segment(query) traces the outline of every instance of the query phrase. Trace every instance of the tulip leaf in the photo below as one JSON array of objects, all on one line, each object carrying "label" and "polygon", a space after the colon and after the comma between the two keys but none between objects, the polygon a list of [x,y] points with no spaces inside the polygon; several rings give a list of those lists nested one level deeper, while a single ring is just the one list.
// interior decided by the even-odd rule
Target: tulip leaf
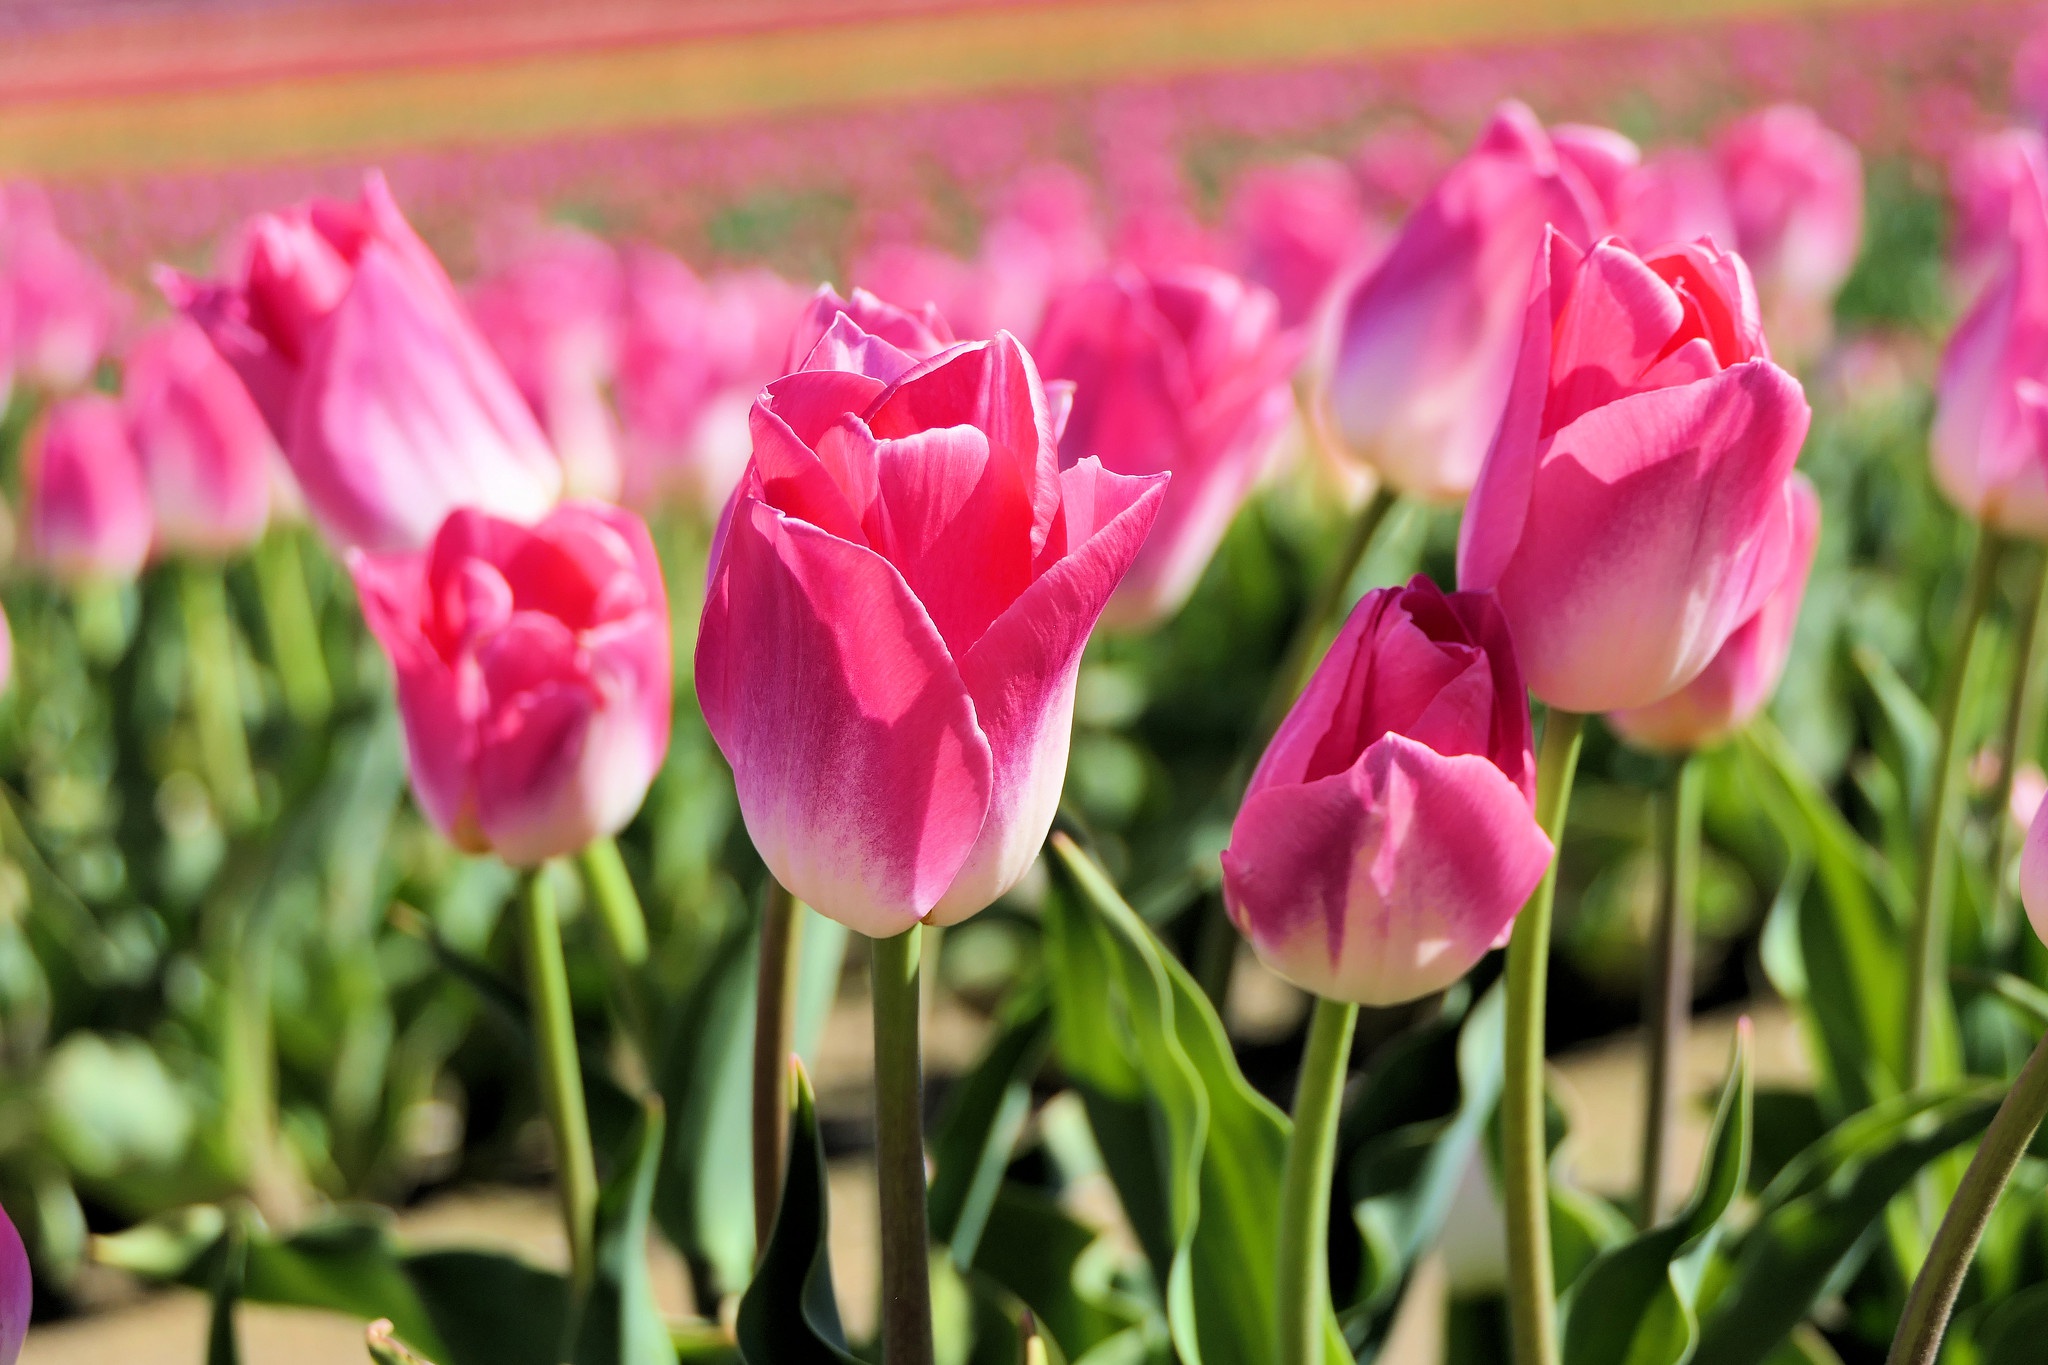
[{"label": "tulip leaf", "polygon": [[932,1146],[934,1171],[927,1200],[933,1241],[948,1246],[955,1266],[971,1266],[1005,1170],[1031,1111],[1030,1081],[1046,1056],[1051,1040],[1051,1008],[1045,993],[1035,986],[1012,998],[997,1032],[974,1067],[957,1083],[947,1110],[934,1131]]},{"label": "tulip leaf", "polygon": [[236,1323],[236,1311],[242,1292],[246,1267],[247,1235],[245,1219],[232,1215],[212,1259],[211,1296],[205,1365],[242,1365]]},{"label": "tulip leaf", "polygon": [[568,1286],[564,1276],[501,1253],[461,1249],[409,1254],[404,1261],[405,1275],[416,1291],[445,1346],[445,1354],[434,1356],[439,1365],[557,1365],[568,1312]]},{"label": "tulip leaf", "polygon": [[1100,1271],[1107,1268],[1086,1259],[1099,1240],[1097,1231],[1078,1222],[1048,1193],[1006,1181],[995,1194],[971,1272],[1002,1288],[1033,1310],[1047,1334],[1075,1359],[1091,1353],[1106,1342],[1134,1329],[1144,1318],[1141,1306],[1121,1300]]},{"label": "tulip leaf", "polygon": [[1724,1218],[1744,1188],[1751,1147],[1753,1104],[1749,1030],[1739,1029],[1728,1075],[1709,1135],[1698,1186],[1690,1201],[1674,1218],[1601,1255],[1579,1276],[1564,1305],[1563,1365],[1680,1365],[1690,1357],[1698,1334],[1695,1305],[1702,1273],[1714,1250]]},{"label": "tulip leaf", "polygon": [[810,1081],[800,1065],[793,1068],[794,1098],[787,1174],[777,1217],[755,1274],[741,1301],[736,1325],[741,1358],[749,1365],[859,1365],[858,1359],[847,1351],[831,1279],[828,1243],[828,1207],[825,1159]]},{"label": "tulip leaf", "polygon": [[660,1100],[650,1097],[643,1106],[642,1118],[624,1145],[624,1158],[602,1192],[597,1211],[595,1276],[588,1299],[574,1333],[573,1365],[675,1365],[678,1355],[654,1299],[647,1261],[650,1210],[663,1147],[664,1113]]},{"label": "tulip leaf", "polygon": [[2033,1365],[2041,1359],[2043,1341],[2048,1338],[2048,1284],[2037,1284],[1999,1303],[1983,1318],[1976,1335],[1982,1365]]}]

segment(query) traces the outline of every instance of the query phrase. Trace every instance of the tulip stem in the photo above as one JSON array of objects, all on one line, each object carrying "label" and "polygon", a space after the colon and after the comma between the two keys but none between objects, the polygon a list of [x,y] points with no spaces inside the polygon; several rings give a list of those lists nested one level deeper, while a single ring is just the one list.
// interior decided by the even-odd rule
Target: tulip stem
[{"label": "tulip stem", "polygon": [[2041,696],[2035,673],[2043,633],[2043,618],[2048,615],[2048,548],[2038,555],[2038,565],[2024,609],[2001,740],[1998,798],[1994,818],[1994,880],[1992,906],[1989,919],[1991,944],[2001,954],[2010,948],[2016,927],[2010,881],[2014,841],[2019,831],[2009,812],[2018,767],[2037,753]]},{"label": "tulip stem", "polygon": [[1701,772],[1698,760],[1688,753],[1679,758],[1668,789],[1658,803],[1661,848],[1658,911],[1646,984],[1646,1093],[1639,1204],[1640,1225],[1648,1229],[1663,1216],[1663,1196],[1672,1159],[1671,1143],[1691,1011],[1693,953],[1701,835]]},{"label": "tulip stem", "polygon": [[272,655],[286,707],[300,725],[313,729],[325,721],[332,710],[333,690],[296,532],[276,526],[254,548],[253,565]]},{"label": "tulip stem", "polygon": [[880,1200],[882,1345],[884,1365],[933,1365],[934,1346],[930,1289],[920,1043],[921,932],[915,926],[900,935],[872,940],[871,981],[875,1060],[876,1154]]},{"label": "tulip stem", "polygon": [[1959,796],[1959,734],[1966,679],[1980,628],[1991,600],[2006,540],[1989,526],[1982,528],[1970,571],[1953,648],[1938,705],[1938,740],[1924,825],[1919,883],[1911,932],[1906,1058],[1908,1088],[1917,1088],[1927,1081],[1932,1062],[1929,1032],[1936,992],[1946,987],[1954,812]]},{"label": "tulip stem", "polygon": [[614,838],[606,837],[591,841],[579,854],[579,863],[594,900],[607,947],[625,969],[636,970],[645,965],[649,956],[649,938],[644,911]]},{"label": "tulip stem", "polygon": [[787,1099],[790,1058],[794,1051],[802,927],[801,910],[793,896],[771,876],[767,883],[762,920],[752,1063],[752,1178],[757,1255],[766,1248],[778,1212],[789,1139],[790,1108]]},{"label": "tulip stem", "polygon": [[591,1284],[594,1268],[594,1234],[598,1187],[554,888],[545,865],[528,872],[520,902],[519,921],[542,1100],[555,1143],[558,1188],[569,1251],[573,1302],[581,1303]]},{"label": "tulip stem", "polygon": [[1583,734],[1584,715],[1552,709],[1547,716],[1538,763],[1537,818],[1556,850],[1537,888],[1516,919],[1507,953],[1504,1087],[1502,1097],[1503,1174],[1511,1329],[1514,1365],[1558,1365],[1557,1311],[1548,1202],[1547,1151],[1544,1105],[1545,1022],[1551,923],[1566,813]]},{"label": "tulip stem", "polygon": [[1887,1360],[1887,1365],[1934,1365],[1952,1311],[1976,1249],[2005,1186],[2048,1111],[2048,1035],[2034,1049],[1994,1117],[1968,1167],[1915,1280]]},{"label": "tulip stem", "polygon": [[1329,1305],[1328,1232],[1338,1122],[1344,1081],[1358,1015],[1357,1005],[1318,997],[1313,1010],[1298,1079],[1292,1129],[1285,1161],[1280,1211],[1278,1276],[1279,1336],[1278,1365],[1324,1365],[1325,1319]]},{"label": "tulip stem", "polygon": [[216,564],[193,562],[182,566],[179,583],[186,630],[187,679],[202,763],[224,824],[230,830],[245,828],[257,818],[258,800],[251,766],[237,675],[236,645],[222,571]]}]

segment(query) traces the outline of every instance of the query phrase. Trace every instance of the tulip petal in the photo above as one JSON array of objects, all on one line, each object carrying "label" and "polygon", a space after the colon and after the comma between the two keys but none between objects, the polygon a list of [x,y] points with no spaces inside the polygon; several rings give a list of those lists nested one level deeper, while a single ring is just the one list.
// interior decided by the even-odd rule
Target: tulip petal
[{"label": "tulip petal", "polygon": [[1605,240],[1588,253],[1576,287],[1556,324],[1550,364],[1550,392],[1540,434],[1551,435],[1579,416],[1635,390],[1639,378],[1656,363],[1684,316],[1684,307],[1672,288],[1630,251]]}]

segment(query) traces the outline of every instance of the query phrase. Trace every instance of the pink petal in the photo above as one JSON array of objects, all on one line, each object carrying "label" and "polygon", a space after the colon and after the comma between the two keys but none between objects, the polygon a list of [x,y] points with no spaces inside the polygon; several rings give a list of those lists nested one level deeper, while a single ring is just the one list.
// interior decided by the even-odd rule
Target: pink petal
[{"label": "pink petal", "polygon": [[1672,289],[1627,249],[1605,240],[1587,256],[1578,273],[1576,285],[1556,325],[1550,363],[1550,393],[1540,434],[1550,435],[1587,412],[1636,389],[1639,376],[1656,364],[1684,316],[1684,307]]}]

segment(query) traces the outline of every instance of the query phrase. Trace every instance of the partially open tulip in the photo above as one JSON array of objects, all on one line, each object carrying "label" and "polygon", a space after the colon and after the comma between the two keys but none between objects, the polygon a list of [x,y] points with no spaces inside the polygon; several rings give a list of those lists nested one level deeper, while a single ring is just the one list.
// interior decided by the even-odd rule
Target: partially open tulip
[{"label": "partially open tulip", "polygon": [[19,1356],[28,1330],[32,1306],[33,1287],[30,1263],[20,1235],[4,1209],[0,1209],[0,1365],[13,1365]]},{"label": "partially open tulip", "polygon": [[1007,333],[919,361],[840,313],[799,371],[770,383],[753,410],[754,454],[713,548],[696,660],[697,691],[708,727],[733,768],[741,811],[755,846],[779,882],[808,905],[866,934],[891,937],[918,922],[954,923],[982,909],[1023,877],[1049,829],[1064,778],[1079,660],[1089,633],[1158,514],[1168,478],[1119,476],[1090,459],[1059,468],[1059,420],[1027,352]]},{"label": "partially open tulip", "polygon": [[1821,510],[1817,494],[1805,477],[1795,474],[1792,481],[1794,514],[1791,551],[1778,584],[1754,615],[1734,632],[1703,671],[1683,688],[1646,707],[1609,713],[1608,724],[1630,743],[1648,750],[1680,752],[1706,747],[1738,731],[1771,700],[1788,660],[1819,535]]},{"label": "partially open tulip", "polygon": [[1648,706],[1691,682],[1782,582],[1792,546],[1795,502],[1790,475],[1811,416],[1798,381],[1770,361],[1752,286],[1740,259],[1701,242],[1640,257],[1610,238],[1586,253],[1553,232],[1538,270],[1513,391],[1460,531],[1460,586],[1497,591],[1534,695],[1565,711],[1594,712]]},{"label": "partially open tulip", "polygon": [[119,403],[101,394],[82,394],[55,402],[27,439],[26,500],[27,541],[32,558],[62,579],[120,581],[134,577],[146,562],[153,540],[153,521],[148,497]]},{"label": "partially open tulip", "polygon": [[1488,594],[1443,592],[1421,575],[1404,588],[1375,589],[1360,601],[1260,761],[1222,857],[1226,906],[1262,960],[1281,976],[1320,996],[1378,1007],[1413,1000],[1449,986],[1501,941],[1550,862],[1553,846],[1536,820],[1529,708],[1506,623]]},{"label": "partially open tulip", "polygon": [[130,300],[85,252],[61,233],[47,197],[34,184],[18,183],[0,186],[0,291],[8,295],[15,362],[20,377],[61,393],[87,384],[128,314]]},{"label": "partially open tulip", "polygon": [[227,279],[203,284],[165,271],[160,282],[173,302],[199,323],[244,382],[278,438],[315,519],[332,541],[377,550],[423,548],[452,510],[466,506],[529,523],[544,514],[560,493],[561,469],[529,408],[472,321],[438,261],[402,217],[381,177],[372,173],[355,203],[318,200],[250,221]]},{"label": "partially open tulip", "polygon": [[1194,267],[1149,274],[1121,266],[1056,297],[1035,351],[1045,378],[1074,382],[1073,408],[1059,445],[1064,466],[1092,456],[1115,474],[1173,474],[1150,536],[1105,610],[1104,621],[1119,626],[1144,626],[1173,614],[1192,591],[1243,501],[1268,466],[1294,408],[1289,376],[1300,353],[1299,333],[1283,330],[1274,295],[1223,271]]},{"label": "partially open tulip", "polygon": [[462,508],[450,515],[425,553],[382,555],[353,551],[350,561],[368,624],[393,662],[414,790],[425,812],[453,842],[471,851],[492,850],[514,865],[529,866],[618,832],[636,812],[666,752],[670,728],[671,644],[665,587],[646,528],[632,513],[602,503],[566,502],[532,527]]},{"label": "partially open tulip", "polygon": [[1233,192],[1226,218],[1237,269],[1249,280],[1272,291],[1279,302],[1282,325],[1292,327],[1310,322],[1322,311],[1329,291],[1365,264],[1381,243],[1381,231],[1366,214],[1363,192],[1354,173],[1340,161],[1312,156],[1247,171]]},{"label": "partially open tulip", "polygon": [[1736,235],[1719,167],[1709,154],[1691,147],[1668,148],[1647,158],[1617,185],[1612,229],[1640,252],[1707,237],[1724,246],[1735,242]]},{"label": "partially open tulip", "polygon": [[1829,338],[1833,301],[1854,266],[1862,240],[1864,187],[1861,157],[1852,143],[1823,124],[1813,110],[1790,104],[1765,108],[1734,123],[1717,140],[1716,149],[1735,232],[1734,243],[1754,272],[1770,332],[1784,352],[1795,355],[1813,354]]},{"label": "partially open tulip", "polygon": [[878,339],[917,361],[927,360],[956,343],[955,334],[940,310],[928,300],[916,312],[888,301],[863,288],[855,288],[849,297],[842,297],[828,284],[816,290],[790,330],[783,371],[790,374],[801,369],[842,314],[857,331]]},{"label": "partially open tulip", "polygon": [[[1326,400],[1335,429],[1352,454],[1373,466],[1400,491],[1434,501],[1454,501],[1469,493],[1499,421],[1515,362],[1529,275],[1548,227],[1583,245],[1604,229],[1605,210],[1599,195],[1576,159],[1563,157],[1527,107],[1512,103],[1501,106],[1471,152],[1453,168],[1408,219],[1395,242],[1344,303]],[[1585,163],[1605,169],[1615,157],[1588,142]]]},{"label": "partially open tulip", "polygon": [[131,345],[124,364],[122,401],[154,514],[158,546],[169,550],[217,555],[240,550],[260,538],[267,521],[276,448],[268,428],[241,382],[194,324],[179,319],[151,329]]}]

